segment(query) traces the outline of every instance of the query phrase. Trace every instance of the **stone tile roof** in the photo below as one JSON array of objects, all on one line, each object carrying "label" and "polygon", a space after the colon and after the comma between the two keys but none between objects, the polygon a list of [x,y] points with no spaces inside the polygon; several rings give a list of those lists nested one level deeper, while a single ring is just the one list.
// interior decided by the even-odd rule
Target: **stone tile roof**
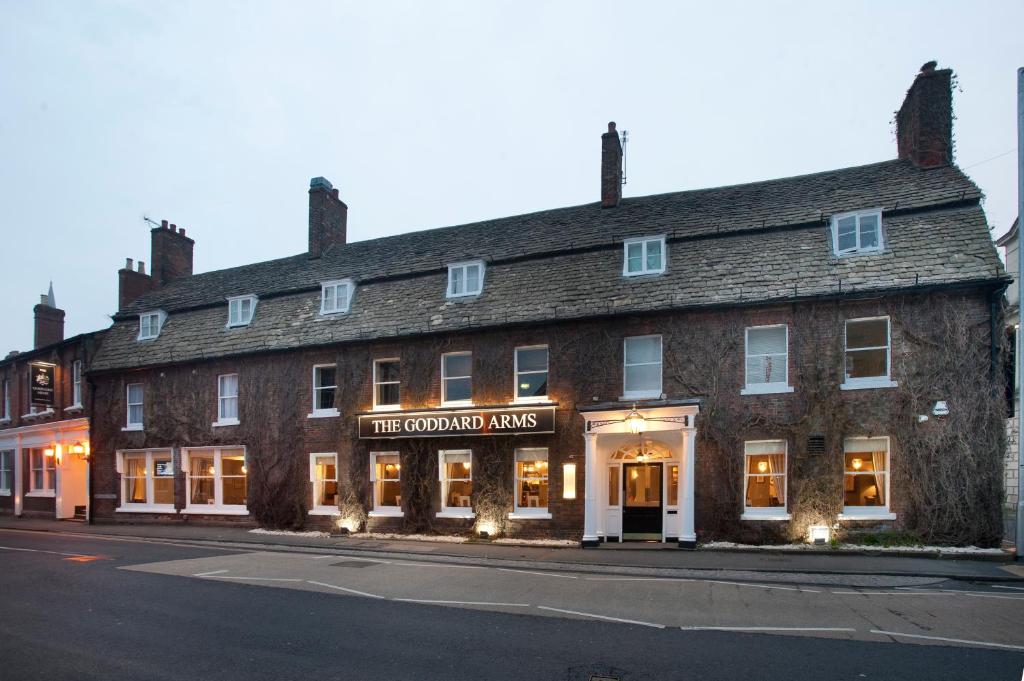
[{"label": "stone tile roof", "polygon": [[[193,276],[148,295],[118,316],[92,368],[98,370],[167,363],[270,350],[490,326],[717,305],[754,304],[859,291],[992,282],[1004,276],[980,204],[980,190],[955,167],[921,170],[901,160],[761,183],[625,199],[613,210],[592,204],[353,243],[331,249],[322,258],[310,259],[306,254]],[[833,213],[876,207],[884,208],[885,250],[877,254],[838,258],[832,255],[827,219]],[[622,278],[622,238],[667,234],[669,259],[664,275]],[[478,257],[488,262],[484,292],[473,298],[445,300],[446,263]],[[319,317],[319,281],[350,277],[359,284],[349,314]],[[226,329],[227,296],[253,292],[262,297],[249,327]],[[158,340],[137,342],[137,312],[157,308],[171,313]]]}]

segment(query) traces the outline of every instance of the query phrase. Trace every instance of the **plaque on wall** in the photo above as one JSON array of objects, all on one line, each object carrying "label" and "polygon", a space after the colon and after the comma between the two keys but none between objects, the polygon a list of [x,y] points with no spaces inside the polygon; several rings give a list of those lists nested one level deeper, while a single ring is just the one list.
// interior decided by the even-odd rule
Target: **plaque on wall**
[{"label": "plaque on wall", "polygon": [[524,407],[464,409],[447,411],[442,410],[422,412],[391,412],[359,416],[359,439],[383,439],[431,437],[513,435],[524,434],[554,434],[555,406]]},{"label": "plaque on wall", "polygon": [[55,367],[51,364],[40,364],[32,363],[30,367],[30,400],[31,404],[50,407],[54,406],[55,386]]}]

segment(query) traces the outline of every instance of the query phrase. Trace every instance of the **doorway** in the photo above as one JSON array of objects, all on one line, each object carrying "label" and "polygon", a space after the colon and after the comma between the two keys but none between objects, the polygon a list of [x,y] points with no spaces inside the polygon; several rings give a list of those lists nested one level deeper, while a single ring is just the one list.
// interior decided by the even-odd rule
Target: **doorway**
[{"label": "doorway", "polygon": [[662,463],[624,463],[623,471],[622,541],[661,541],[663,537]]}]

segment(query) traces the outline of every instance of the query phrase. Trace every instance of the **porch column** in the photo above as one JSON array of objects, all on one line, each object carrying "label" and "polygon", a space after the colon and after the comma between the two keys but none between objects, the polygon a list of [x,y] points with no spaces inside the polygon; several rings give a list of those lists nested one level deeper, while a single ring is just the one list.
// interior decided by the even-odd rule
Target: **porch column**
[{"label": "porch column", "polygon": [[680,510],[681,520],[681,525],[678,543],[680,548],[692,549],[696,548],[696,537],[694,527],[695,506],[694,501],[695,449],[696,430],[691,428],[685,431],[686,444],[684,453],[682,489],[682,501]]},{"label": "porch column", "polygon": [[14,468],[14,516],[21,516],[23,513],[24,481],[24,473],[25,463],[23,460],[22,437],[19,433],[16,440]]},{"label": "porch column", "polygon": [[585,445],[585,502],[584,531],[581,544],[585,548],[599,546],[599,538],[597,532],[598,522],[598,514],[596,493],[597,459],[596,433],[584,433]]}]

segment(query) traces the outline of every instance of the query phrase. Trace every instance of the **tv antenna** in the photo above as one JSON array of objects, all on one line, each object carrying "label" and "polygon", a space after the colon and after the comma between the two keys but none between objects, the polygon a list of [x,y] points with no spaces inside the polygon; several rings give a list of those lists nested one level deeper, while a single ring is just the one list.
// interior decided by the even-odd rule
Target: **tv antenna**
[{"label": "tv antenna", "polygon": [[147,223],[153,226],[154,227],[160,227],[161,225],[155,221],[144,215],[142,219]]},{"label": "tv antenna", "polygon": [[623,166],[622,185],[627,185],[627,180],[628,165],[627,156],[627,147],[629,139],[629,134],[628,130],[624,130],[622,134],[623,162]]}]

